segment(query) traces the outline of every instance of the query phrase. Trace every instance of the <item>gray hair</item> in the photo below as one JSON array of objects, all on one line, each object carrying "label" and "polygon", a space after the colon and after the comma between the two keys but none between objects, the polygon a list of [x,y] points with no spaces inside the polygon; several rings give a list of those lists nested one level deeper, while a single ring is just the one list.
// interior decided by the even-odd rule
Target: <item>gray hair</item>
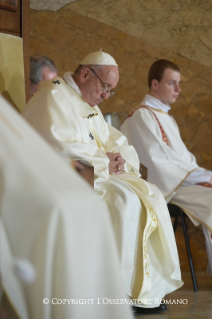
[{"label": "gray hair", "polygon": [[44,67],[48,67],[50,70],[54,72],[54,71],[57,72],[57,69],[55,63],[49,58],[45,56],[41,55],[38,55],[30,57],[30,79],[31,83],[36,84],[38,84],[41,80],[42,82],[42,71]]}]

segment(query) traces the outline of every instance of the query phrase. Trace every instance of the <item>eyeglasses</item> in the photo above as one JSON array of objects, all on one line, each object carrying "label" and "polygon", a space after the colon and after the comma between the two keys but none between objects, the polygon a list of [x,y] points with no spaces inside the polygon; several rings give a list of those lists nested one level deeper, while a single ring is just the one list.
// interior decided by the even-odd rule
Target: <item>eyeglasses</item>
[{"label": "eyeglasses", "polygon": [[108,86],[105,85],[93,69],[89,68],[89,70],[90,70],[94,73],[101,83],[103,87],[103,93],[108,94],[109,92],[109,97],[113,96],[115,93],[114,91],[109,89]]}]

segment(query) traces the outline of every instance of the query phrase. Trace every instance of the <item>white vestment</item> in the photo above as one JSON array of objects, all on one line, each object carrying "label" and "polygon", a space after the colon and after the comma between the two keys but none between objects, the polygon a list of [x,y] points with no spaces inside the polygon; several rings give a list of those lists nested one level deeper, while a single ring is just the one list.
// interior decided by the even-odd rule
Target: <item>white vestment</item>
[{"label": "white vestment", "polygon": [[[179,206],[187,213],[195,225],[202,224],[211,232],[212,230],[212,188],[197,185],[193,185],[203,182],[209,182],[211,176],[211,172],[205,170],[197,165],[196,160],[193,154],[189,152],[182,140],[180,134],[178,127],[174,119],[168,114],[169,106],[165,105],[155,98],[147,94],[144,100],[136,110],[131,113],[121,126],[121,131],[127,136],[129,143],[133,145],[137,151],[140,162],[148,168],[148,180],[156,184],[163,194],[166,199]],[[212,269],[212,260],[208,254],[211,271]]]},{"label": "white vestment", "polygon": [[[86,161],[94,166],[95,178],[95,190],[107,204],[110,210],[112,223],[117,241],[121,262],[122,273],[125,284],[125,292],[134,299],[151,299],[148,305],[144,300],[143,305],[149,307],[156,307],[154,298],[162,298],[168,293],[182,286],[178,254],[169,214],[163,196],[156,187],[139,178],[139,163],[137,154],[132,146],[128,145],[126,137],[117,130],[106,123],[101,112],[97,106],[93,107],[86,103],[79,94],[62,79],[58,77],[53,81],[41,82],[39,90],[28,103],[23,113],[26,118],[50,144],[62,154],[66,160],[72,158],[76,160]],[[126,161],[125,168],[125,173],[118,175],[111,175],[108,168],[109,160],[105,152],[119,152]]]},{"label": "white vestment", "polygon": [[[4,99],[0,96],[0,241],[0,283],[17,313],[21,319],[64,319],[77,318],[84,319],[105,318],[117,318],[132,319],[130,305],[121,304],[121,300],[127,300],[120,272],[120,263],[114,235],[107,206],[98,197],[90,186],[71,168],[60,157],[29,125],[23,118],[12,109]],[[32,263],[36,274],[35,281],[28,285],[19,280],[13,268],[14,259],[26,259]],[[43,304],[43,298],[48,298],[49,304]],[[110,304],[109,299],[116,300],[116,304]]]}]

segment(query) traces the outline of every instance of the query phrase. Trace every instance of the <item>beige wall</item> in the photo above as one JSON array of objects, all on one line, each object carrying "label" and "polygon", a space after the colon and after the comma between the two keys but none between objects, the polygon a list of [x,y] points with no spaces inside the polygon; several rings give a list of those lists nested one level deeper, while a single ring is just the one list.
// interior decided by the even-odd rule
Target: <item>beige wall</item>
[{"label": "beige wall", "polygon": [[7,34],[0,33],[0,94],[3,95],[6,100],[18,111],[22,111],[24,107],[26,102],[25,97],[25,87],[24,74],[23,51],[23,39],[19,37]]},{"label": "beige wall", "polygon": [[182,93],[177,103],[173,105],[171,112],[179,125],[182,137],[188,147],[196,156],[199,164],[212,170],[212,151],[211,147],[212,135],[212,73],[210,55],[211,40],[209,39],[212,21],[208,3],[193,0],[175,1],[169,0],[137,1],[121,0],[117,1],[81,0],[66,5],[56,12],[30,10],[30,41],[31,55],[38,54],[47,55],[55,61],[61,76],[66,71],[73,71],[81,59],[87,54],[93,51],[97,51],[101,48],[115,57],[120,67],[120,81],[116,89],[116,96],[102,103],[100,107],[104,113],[113,111],[124,112],[129,112],[140,103],[144,95],[148,91],[146,78],[149,67],[156,59],[163,58],[169,59],[177,63],[180,67],[182,75]]}]

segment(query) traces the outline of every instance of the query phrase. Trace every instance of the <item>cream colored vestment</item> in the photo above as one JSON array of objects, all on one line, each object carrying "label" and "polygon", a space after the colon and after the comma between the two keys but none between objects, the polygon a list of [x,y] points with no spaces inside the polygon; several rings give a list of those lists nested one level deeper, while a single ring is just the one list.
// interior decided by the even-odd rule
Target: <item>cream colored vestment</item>
[{"label": "cream colored vestment", "polygon": [[[120,304],[126,297],[120,271],[120,264],[114,236],[107,207],[98,197],[90,186],[70,167],[61,158],[31,127],[23,118],[12,109],[4,99],[0,96],[0,245],[0,283],[20,318],[25,319],[71,319],[117,318],[132,319],[131,308],[125,304]],[[31,262],[35,269],[36,275],[35,281],[28,285],[22,283],[14,273],[13,264],[14,258],[25,259]],[[115,299],[117,304],[110,304],[108,299]],[[48,304],[43,303],[44,298],[50,299]]]},{"label": "cream colored vestment", "polygon": [[[59,77],[53,81],[41,82],[39,90],[28,103],[24,111],[24,115],[29,122],[67,161],[71,158],[88,162],[94,166],[95,176],[95,190],[107,204],[110,210],[110,214],[118,246],[121,263],[122,273],[125,284],[125,292],[133,298],[150,299],[148,307],[158,306],[153,298],[162,298],[168,293],[182,286],[181,275],[177,250],[171,222],[164,198],[156,187],[139,178],[139,163],[137,154],[132,146],[129,146],[125,136],[105,122],[101,112],[97,106],[91,107],[68,85]],[[126,173],[119,175],[110,175],[108,169],[109,160],[105,152],[120,152],[127,162],[125,166]]]},{"label": "cream colored vestment", "polygon": [[[148,179],[151,183],[155,183],[167,200],[182,207],[191,219],[195,225],[202,224],[207,227],[210,232],[212,231],[212,188],[196,185],[189,185],[191,179],[189,175],[194,175],[193,181],[196,179],[196,183],[203,182],[208,182],[211,173],[198,166],[195,158],[193,154],[189,152],[182,140],[180,134],[178,127],[174,119],[166,112],[159,110],[164,107],[160,101],[149,95],[146,95],[145,99],[137,109],[131,113],[121,126],[121,131],[127,136],[129,143],[134,146],[138,153],[140,162],[148,167]],[[162,133],[163,129],[168,140],[166,145],[163,139]],[[208,254],[211,265],[210,266],[212,274],[212,260]],[[145,104],[148,107],[140,107]]]}]

